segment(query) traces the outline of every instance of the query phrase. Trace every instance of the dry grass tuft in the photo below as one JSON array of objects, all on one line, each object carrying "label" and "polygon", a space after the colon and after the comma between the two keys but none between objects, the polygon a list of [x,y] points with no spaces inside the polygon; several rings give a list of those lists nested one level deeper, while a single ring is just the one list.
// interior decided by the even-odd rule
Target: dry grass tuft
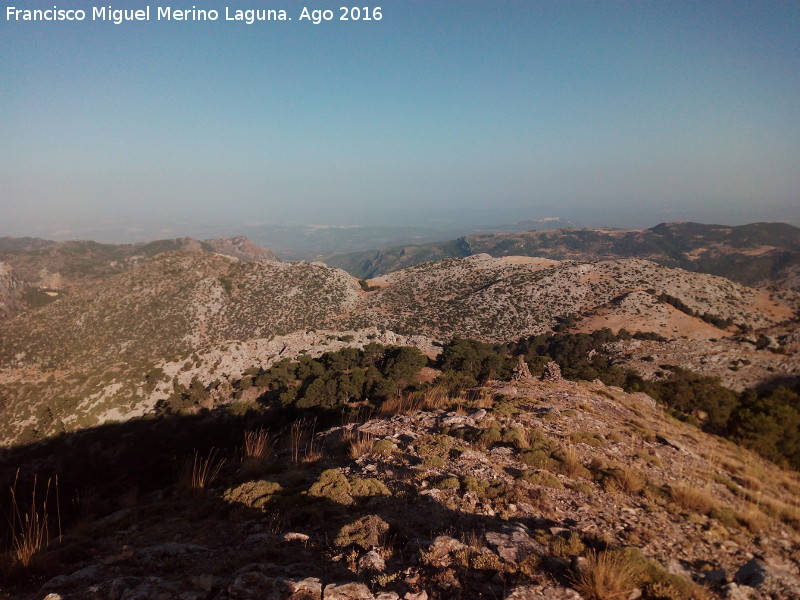
[{"label": "dry grass tuft", "polygon": [[737,511],[736,516],[737,520],[747,528],[751,533],[758,534],[760,533],[769,526],[770,520],[759,508],[754,505],[749,505],[741,511]]},{"label": "dry grass tuft", "polygon": [[513,427],[513,435],[512,442],[515,448],[519,450],[523,450],[527,449],[531,447],[531,440],[529,432],[526,428],[522,427]]},{"label": "dry grass tuft", "polygon": [[272,454],[276,443],[276,438],[272,436],[263,428],[244,432],[244,441],[241,450],[241,473],[248,475],[254,475],[258,473],[266,466],[268,457]]},{"label": "dry grass tuft", "polygon": [[349,445],[348,452],[349,457],[354,460],[372,452],[375,442],[375,437],[373,434],[357,431],[354,433],[350,432],[345,438]]},{"label": "dry grass tuft", "polygon": [[673,500],[680,506],[686,509],[705,514],[711,511],[717,504],[713,497],[707,491],[701,490],[687,486],[676,486],[670,489],[670,494]]},{"label": "dry grass tuft", "polygon": [[271,453],[274,447],[274,438],[263,428],[244,432],[244,442],[242,452],[244,458],[263,459],[267,458]]},{"label": "dry grass tuft", "polygon": [[[48,503],[51,486],[51,479],[47,481],[44,499],[39,503],[36,496],[38,480],[34,476],[30,507],[26,512],[21,508],[16,491],[19,474],[18,470],[14,482],[10,489],[11,501],[11,512],[9,519],[11,534],[11,556],[14,561],[24,567],[30,566],[35,556],[50,544],[49,527]],[[55,481],[56,493],[56,500],[58,503],[58,482],[57,477]],[[60,538],[60,508],[58,512],[59,533]]]},{"label": "dry grass tuft", "polygon": [[635,469],[628,467],[621,467],[613,471],[612,476],[621,489],[630,494],[639,494],[646,487],[647,480],[643,473]]},{"label": "dry grass tuft", "polygon": [[184,487],[195,490],[206,489],[217,479],[223,467],[226,462],[226,458],[220,458],[218,449],[212,448],[207,457],[202,458],[199,453],[195,450],[191,464],[187,462],[181,473],[180,482]]},{"label": "dry grass tuft", "polygon": [[610,553],[606,552],[598,553],[592,551],[587,554],[585,567],[573,577],[574,585],[577,591],[590,600],[620,600],[628,598],[639,583],[640,575],[640,567],[621,553]]},{"label": "dry grass tuft", "polygon": [[389,417],[397,415],[405,415],[412,414],[421,410],[428,410],[445,409],[449,407],[453,404],[453,398],[449,395],[446,387],[438,385],[426,389],[422,391],[396,395],[389,398],[382,403],[378,411],[378,415],[382,417]]},{"label": "dry grass tuft", "polygon": [[556,458],[560,461],[560,471],[571,477],[575,477],[581,475],[586,476],[588,473],[587,469],[582,465],[578,452],[571,446],[566,446],[557,454]]},{"label": "dry grass tuft", "polygon": [[474,391],[469,394],[469,398],[472,404],[472,407],[478,409],[491,409],[494,404],[494,394],[489,390],[482,388],[481,389]]},{"label": "dry grass tuft", "polygon": [[382,417],[389,417],[397,415],[409,415],[422,409],[424,401],[424,395],[416,393],[410,394],[402,394],[390,397],[382,403],[378,411],[378,415]]},{"label": "dry grass tuft", "polygon": [[789,525],[795,529],[800,531],[800,508],[796,505],[790,505],[778,500],[770,499],[766,499],[757,503],[764,513]]},{"label": "dry grass tuft", "polygon": [[452,401],[445,387],[438,385],[429,388],[422,392],[422,401],[423,407],[427,410],[445,409],[450,405]]},{"label": "dry grass tuft", "polygon": [[293,422],[290,428],[289,435],[289,446],[291,453],[292,463],[296,465],[301,462],[313,462],[321,458],[322,454],[315,445],[316,422],[316,418],[306,418],[304,417]]}]

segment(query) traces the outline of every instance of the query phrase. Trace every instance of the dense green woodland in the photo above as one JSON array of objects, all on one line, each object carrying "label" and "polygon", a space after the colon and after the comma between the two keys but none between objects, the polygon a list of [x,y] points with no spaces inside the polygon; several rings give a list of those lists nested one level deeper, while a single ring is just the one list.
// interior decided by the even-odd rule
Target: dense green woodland
[{"label": "dense green woodland", "polygon": [[[322,417],[336,415],[340,420],[343,410],[376,410],[388,399],[423,390],[431,384],[422,383],[417,375],[423,367],[430,366],[441,372],[434,383],[454,393],[492,379],[509,380],[521,354],[535,377],[541,375],[547,362],[557,362],[565,378],[575,380],[599,380],[630,392],[645,392],[669,409],[677,418],[696,424],[708,432],[729,438],[776,462],[800,469],[800,385],[793,388],[782,386],[765,391],[749,390],[737,393],[721,385],[718,379],[700,375],[684,369],[664,365],[662,379],[648,382],[636,373],[614,365],[604,348],[605,344],[627,338],[658,339],[656,333],[640,332],[632,335],[623,330],[617,335],[606,329],[589,334],[549,333],[522,339],[507,345],[497,345],[456,337],[444,346],[438,361],[432,362],[415,347],[388,347],[373,343],[361,349],[348,348],[313,358],[305,354],[298,360],[282,359],[267,370],[251,369],[235,385],[237,397],[252,386],[263,390],[259,402],[261,406],[276,405],[291,411],[313,410]],[[198,380],[187,388],[176,388],[171,398],[161,402],[157,409],[163,414],[177,414],[198,406],[209,392]]]}]

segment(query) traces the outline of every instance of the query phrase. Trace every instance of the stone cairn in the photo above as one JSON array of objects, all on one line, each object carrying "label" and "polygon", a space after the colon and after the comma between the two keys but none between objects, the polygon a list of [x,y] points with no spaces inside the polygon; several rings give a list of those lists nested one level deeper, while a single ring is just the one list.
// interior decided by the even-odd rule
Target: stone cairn
[{"label": "stone cairn", "polygon": [[527,379],[533,378],[527,363],[524,359],[522,355],[519,355],[517,364],[513,370],[513,380],[517,381]]},{"label": "stone cairn", "polygon": [[562,380],[562,376],[560,368],[558,364],[554,361],[550,361],[544,365],[544,371],[542,375],[542,380],[547,381],[558,381]]}]

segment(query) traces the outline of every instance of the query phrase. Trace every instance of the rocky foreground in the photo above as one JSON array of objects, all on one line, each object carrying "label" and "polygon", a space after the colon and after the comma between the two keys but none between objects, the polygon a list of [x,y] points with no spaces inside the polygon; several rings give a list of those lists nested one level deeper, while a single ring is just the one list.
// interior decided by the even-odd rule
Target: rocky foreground
[{"label": "rocky foreground", "polygon": [[[258,430],[249,433],[250,447],[195,453],[194,466],[159,489],[140,494],[133,486],[119,488],[115,502],[91,511],[36,560],[35,578],[19,572],[8,591],[13,598],[237,600],[274,598],[317,599],[529,598],[774,599],[800,598],[800,477],[727,442],[672,419],[643,394],[628,394],[602,383],[560,381],[556,368],[547,370],[549,382],[522,376],[515,381],[494,383],[454,398],[435,392],[382,407],[382,415],[316,432],[313,420],[298,420],[284,441]],[[140,450],[141,438],[119,436],[97,455],[123,457]],[[69,461],[70,456],[48,457],[44,461]],[[260,450],[251,443],[259,438],[265,442]]]}]

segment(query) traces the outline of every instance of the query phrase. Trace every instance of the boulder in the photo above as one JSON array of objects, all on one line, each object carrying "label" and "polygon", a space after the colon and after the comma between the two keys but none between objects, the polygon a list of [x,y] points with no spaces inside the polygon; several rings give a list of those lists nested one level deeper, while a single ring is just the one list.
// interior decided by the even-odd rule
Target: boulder
[{"label": "boulder", "polygon": [[322,600],[322,584],[318,578],[307,578],[299,580],[269,577],[260,572],[249,572],[240,574],[228,588],[228,600]]},{"label": "boulder", "polygon": [[791,600],[800,600],[800,578],[780,565],[757,558],[753,558],[742,566],[734,575],[734,583],[754,588],[761,596]]},{"label": "boulder", "polygon": [[321,600],[374,600],[374,596],[366,585],[361,583],[347,583],[345,584],[334,584],[326,586]]}]

